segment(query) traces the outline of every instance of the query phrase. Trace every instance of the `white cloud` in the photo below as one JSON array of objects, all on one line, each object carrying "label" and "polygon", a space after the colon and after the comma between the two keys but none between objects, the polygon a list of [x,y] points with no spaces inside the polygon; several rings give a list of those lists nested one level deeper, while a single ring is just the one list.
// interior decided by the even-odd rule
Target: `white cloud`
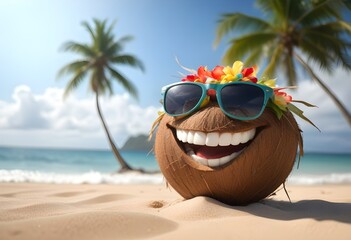
[{"label": "white cloud", "polygon": [[36,129],[37,128],[45,128],[49,127],[50,123],[45,118],[42,114],[42,112],[44,105],[37,101],[31,93],[30,88],[23,85],[16,88],[13,96],[14,102],[10,107],[6,109],[6,105],[4,112],[8,113],[8,117],[4,116],[2,117],[3,121],[1,123],[4,127],[11,128],[23,129],[30,128]]},{"label": "white cloud", "polygon": [[[304,137],[306,149],[311,151],[340,152],[350,152],[351,128],[337,107],[331,99],[321,88],[318,84],[311,80],[307,79],[299,83],[298,89],[290,92],[294,99],[299,100],[303,100],[318,106],[318,108],[312,108],[306,107],[301,104],[296,103],[296,106],[302,109],[307,117],[320,128],[321,133],[312,126],[306,122],[296,117],[299,124],[304,133]],[[317,74],[347,108],[350,113],[351,111],[351,82],[348,73],[337,68],[333,76],[325,75],[318,71]]]},{"label": "white cloud", "polygon": [[[331,99],[321,88],[318,84],[311,80],[305,80],[300,83],[298,89],[295,91],[290,91],[290,92],[294,99],[304,100],[318,106],[318,108],[304,108],[306,114],[315,119],[316,122],[320,124],[321,128],[328,131],[331,130],[336,130],[347,129],[348,125],[346,121],[337,107]],[[349,93],[351,90],[351,81],[349,80],[348,73],[343,71],[337,71],[333,77],[327,75],[322,77],[323,81],[339,99],[345,106],[351,112],[351,94]]]},{"label": "white cloud", "polygon": [[[49,88],[40,94],[34,94],[28,86],[20,85],[14,91],[13,96],[13,101],[5,102],[0,100],[0,133],[1,135],[0,144],[5,145],[50,146],[67,147],[96,147],[100,148],[107,147],[107,143],[104,134],[100,120],[97,113],[94,97],[78,99],[73,94],[63,102],[63,89],[55,88]],[[138,105],[126,94],[101,99],[100,105],[108,126],[117,143],[121,145],[129,135],[147,134],[150,128],[152,123],[157,116],[157,108],[151,106],[143,108]]]}]

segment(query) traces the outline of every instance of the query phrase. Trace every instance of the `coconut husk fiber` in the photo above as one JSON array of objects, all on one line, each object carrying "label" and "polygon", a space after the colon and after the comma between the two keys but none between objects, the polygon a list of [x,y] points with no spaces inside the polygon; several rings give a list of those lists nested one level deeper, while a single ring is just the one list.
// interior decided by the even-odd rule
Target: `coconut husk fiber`
[{"label": "coconut husk fiber", "polygon": [[[192,115],[179,119],[165,115],[160,123],[156,136],[155,145],[155,155],[161,170],[169,184],[182,196],[187,199],[199,196],[208,196],[231,205],[244,205],[261,200],[276,190],[286,179],[292,170],[296,157],[298,146],[302,147],[301,132],[292,114],[288,111],[279,119],[268,107],[258,119],[247,121],[234,120],[227,117],[217,105],[212,104]],[[222,166],[215,168],[202,165],[194,161],[183,149],[183,145],[177,140],[175,129],[209,132],[242,132],[256,127],[256,136],[243,152],[232,161]]]}]

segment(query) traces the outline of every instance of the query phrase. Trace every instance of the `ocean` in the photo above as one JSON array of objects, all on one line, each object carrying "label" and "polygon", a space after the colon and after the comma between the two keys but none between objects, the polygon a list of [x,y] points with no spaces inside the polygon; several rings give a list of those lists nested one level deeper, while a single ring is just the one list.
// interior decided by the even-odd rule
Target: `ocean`
[{"label": "ocean", "polygon": [[[160,184],[165,181],[161,173],[150,174],[128,173],[121,174],[117,173],[119,166],[110,150],[84,150],[62,149],[34,148],[14,147],[0,147],[0,182],[23,182],[46,183],[87,184],[99,184],[103,183],[114,184]],[[340,184],[351,183],[351,154],[311,153],[307,153],[301,159],[299,169],[296,165],[288,179],[288,184],[300,184],[304,185],[325,184]],[[121,153],[127,162],[133,167],[138,168],[142,168],[149,171],[158,171],[159,167],[152,152],[140,152],[126,151]]]}]

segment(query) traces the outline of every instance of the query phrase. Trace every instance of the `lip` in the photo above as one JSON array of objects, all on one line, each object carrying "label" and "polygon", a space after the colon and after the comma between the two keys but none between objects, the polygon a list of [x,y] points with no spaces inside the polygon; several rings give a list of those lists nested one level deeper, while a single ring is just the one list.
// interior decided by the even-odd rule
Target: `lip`
[{"label": "lip", "polygon": [[210,132],[196,131],[173,128],[174,136],[187,155],[195,162],[201,165],[213,168],[221,167],[231,162],[241,154],[250,144],[257,134],[257,127],[253,127],[245,131],[234,132],[229,130],[218,132]]}]

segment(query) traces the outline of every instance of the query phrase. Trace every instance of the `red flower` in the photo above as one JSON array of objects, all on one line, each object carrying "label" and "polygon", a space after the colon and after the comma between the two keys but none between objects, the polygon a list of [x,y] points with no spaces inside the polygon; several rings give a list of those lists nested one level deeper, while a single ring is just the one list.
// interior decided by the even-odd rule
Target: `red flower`
[{"label": "red flower", "polygon": [[244,68],[242,71],[243,76],[246,77],[250,76],[254,71],[254,68],[252,67],[248,68]]},{"label": "red flower", "polygon": [[181,80],[184,82],[189,82],[187,81],[193,82],[199,78],[197,75],[188,75]]},{"label": "red flower", "polygon": [[220,77],[223,73],[222,68],[223,70],[223,67],[217,66],[214,70],[210,71],[208,71],[206,67],[202,66],[200,66],[197,71],[197,74],[189,75],[188,75],[182,79],[183,83],[185,81],[190,81],[192,82],[199,81],[203,83],[205,83],[208,77],[209,78],[213,78],[217,80],[220,80]]},{"label": "red flower", "polygon": [[210,77],[212,77],[211,71],[208,71],[206,67],[200,66],[198,69],[197,73],[198,73],[199,78],[202,83],[205,83],[207,78]]},{"label": "red flower", "polygon": [[221,66],[217,66],[211,71],[212,77],[213,78],[217,80],[221,80],[221,76],[225,74],[223,71],[223,68],[225,67]]},{"label": "red flower", "polygon": [[243,76],[242,79],[244,81],[250,81],[254,83],[257,83],[257,79],[255,75],[255,71],[256,71],[255,67],[249,67],[251,68],[246,68],[241,71],[243,72],[241,72]]}]

